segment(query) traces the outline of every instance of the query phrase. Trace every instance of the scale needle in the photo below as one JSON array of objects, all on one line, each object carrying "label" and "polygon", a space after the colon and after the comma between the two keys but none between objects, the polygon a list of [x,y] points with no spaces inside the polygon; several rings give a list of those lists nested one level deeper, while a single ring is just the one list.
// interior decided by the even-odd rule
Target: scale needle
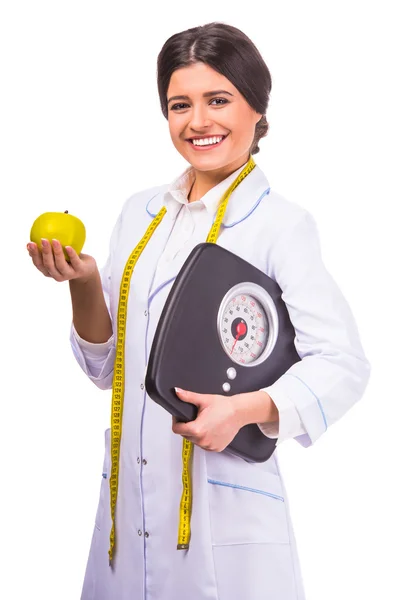
[{"label": "scale needle", "polygon": [[246,324],[242,321],[237,324],[236,329],[237,334],[235,340],[235,341],[232,347],[231,354],[232,354],[237,341],[240,336],[245,334],[247,330]]}]

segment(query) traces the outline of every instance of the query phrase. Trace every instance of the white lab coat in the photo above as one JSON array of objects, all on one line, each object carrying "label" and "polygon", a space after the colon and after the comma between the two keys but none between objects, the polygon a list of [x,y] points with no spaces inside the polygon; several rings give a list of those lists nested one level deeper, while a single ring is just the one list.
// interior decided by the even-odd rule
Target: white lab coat
[{"label": "white lab coat", "polygon": [[[153,282],[157,263],[174,225],[176,213],[165,215],[139,259],[131,279],[125,348],[126,372],[116,524],[117,543],[113,569],[108,564],[109,535],[111,526],[109,493],[110,457],[110,429],[105,432],[105,452],[99,502],[81,600],[304,600],[304,595],[299,563],[286,492],[279,469],[276,451],[266,463],[253,464],[225,452],[209,452],[195,445],[192,465],[193,495],[190,549],[186,551],[176,549],[182,481],[182,437],[172,433],[172,416],[151,400],[143,388],[147,360],[160,314],[177,273],[196,242],[205,241],[213,219],[210,213],[201,239],[189,240],[177,259],[164,266],[165,280],[154,287]],[[362,396],[369,378],[370,366],[361,346],[356,324],[348,304],[322,262],[316,225],[310,213],[272,190],[262,170],[257,165],[233,193],[229,201],[217,243],[247,260],[279,283],[296,333],[295,346],[302,360],[294,365],[273,385],[265,388],[277,404],[286,439],[295,413],[304,433],[293,437],[304,447],[310,446]],[[138,192],[126,201],[111,236],[109,257],[101,273],[104,293],[114,326],[116,322],[121,277],[128,257],[163,204],[166,185]],[[115,348],[113,343],[98,376],[92,375],[71,325],[71,346],[78,363],[95,385],[104,391],[112,388]]]}]

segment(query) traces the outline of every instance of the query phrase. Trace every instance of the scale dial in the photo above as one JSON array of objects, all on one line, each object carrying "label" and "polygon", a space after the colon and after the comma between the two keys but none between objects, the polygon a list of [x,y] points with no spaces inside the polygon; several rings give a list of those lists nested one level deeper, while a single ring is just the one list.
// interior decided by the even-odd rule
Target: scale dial
[{"label": "scale dial", "polygon": [[274,302],[266,290],[256,284],[249,282],[239,284],[230,289],[221,302],[218,314],[218,335],[223,348],[233,362],[246,366],[255,366],[264,361],[270,354],[276,342],[278,330],[278,317]]}]

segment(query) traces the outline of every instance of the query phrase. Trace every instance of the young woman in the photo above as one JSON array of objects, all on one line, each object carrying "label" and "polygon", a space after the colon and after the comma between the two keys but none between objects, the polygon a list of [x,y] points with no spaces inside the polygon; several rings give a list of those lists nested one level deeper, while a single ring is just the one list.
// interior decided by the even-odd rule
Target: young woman
[{"label": "young woman", "polygon": [[[158,87],[162,111],[168,122],[172,143],[190,166],[172,183],[137,192],[125,202],[111,236],[109,258],[100,273],[93,258],[69,249],[70,263],[66,262],[58,241],[44,242],[42,251],[30,243],[33,264],[45,275],[60,281],[69,281],[73,310],[71,345],[77,361],[89,378],[102,390],[114,389],[119,305],[122,278],[129,257],[157,215],[163,215],[140,255],[131,275],[124,345],[125,374],[123,414],[115,514],[115,545],[111,562],[109,552],[112,526],[110,475],[115,455],[110,448],[110,429],[105,434],[106,447],[99,503],[82,595],[83,600],[297,600],[304,598],[298,559],[284,485],[280,474],[276,452],[265,463],[252,463],[223,451],[245,423],[256,423],[265,435],[277,438],[277,444],[294,437],[304,448],[310,446],[362,396],[369,377],[370,366],[364,354],[351,309],[322,262],[316,222],[308,211],[272,190],[265,175],[257,165],[248,169],[268,128],[266,118],[271,82],[269,70],[252,42],[243,32],[226,24],[212,23],[173,35],[165,43],[158,57]],[[234,395],[199,394],[196,390],[176,391],[180,399],[198,405],[198,417],[188,424],[179,423],[146,395],[144,382],[147,359],[159,318],[175,277],[194,246],[206,240],[225,192],[245,172],[245,176],[231,193],[216,242],[262,270],[279,284],[296,334],[295,345],[301,359],[272,385],[259,391]],[[182,484],[182,439],[193,442],[191,534],[189,548],[177,550]]]}]

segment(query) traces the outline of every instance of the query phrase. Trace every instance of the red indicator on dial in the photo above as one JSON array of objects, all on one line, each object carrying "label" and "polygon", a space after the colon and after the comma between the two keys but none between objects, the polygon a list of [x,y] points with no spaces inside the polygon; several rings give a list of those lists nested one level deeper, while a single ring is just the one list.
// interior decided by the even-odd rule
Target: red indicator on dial
[{"label": "red indicator on dial", "polygon": [[236,326],[236,334],[234,343],[231,350],[231,355],[233,352],[236,344],[239,338],[240,337],[244,336],[247,332],[247,326],[245,322],[244,321],[240,321]]}]

